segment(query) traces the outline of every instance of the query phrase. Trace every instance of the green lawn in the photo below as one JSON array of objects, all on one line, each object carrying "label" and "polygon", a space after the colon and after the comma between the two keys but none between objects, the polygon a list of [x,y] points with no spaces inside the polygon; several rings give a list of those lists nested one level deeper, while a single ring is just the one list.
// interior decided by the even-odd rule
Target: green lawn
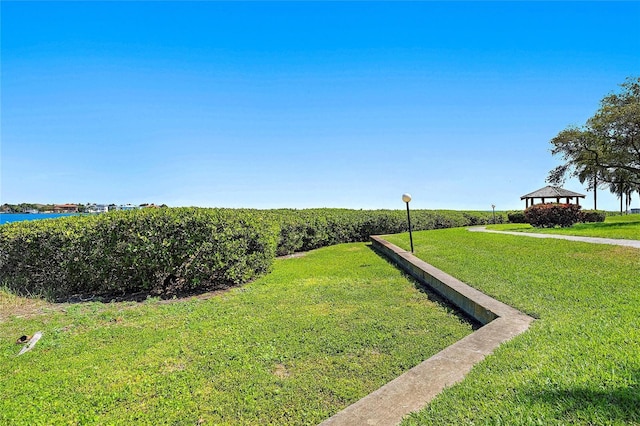
[{"label": "green lawn", "polygon": [[[480,290],[537,318],[528,331],[502,346],[472,370],[463,382],[446,390],[426,408],[405,421],[404,425],[473,424],[511,425],[554,424],[573,425],[640,424],[640,249],[557,240],[543,240],[500,234],[472,233],[465,229],[414,232],[415,255]],[[408,234],[388,236],[390,241],[405,248],[409,247]]]},{"label": "green lawn", "polygon": [[[167,303],[152,299],[142,303],[95,303],[56,305],[19,298],[0,291],[0,425],[31,424],[253,424],[316,424],[471,332],[471,326],[440,305],[436,305],[405,276],[363,244],[346,244],[314,251],[301,258],[278,260],[272,273],[252,283],[205,300],[190,300]],[[19,337],[42,329],[44,336],[32,351],[16,358],[20,347],[13,342]]]},{"label": "green lawn", "polygon": [[632,214],[634,215],[614,216],[610,216],[602,223],[580,223],[568,228],[534,228],[528,224],[515,224],[493,225],[486,226],[489,229],[507,231],[559,234],[594,237],[610,238],[629,239],[640,240],[640,214]]}]

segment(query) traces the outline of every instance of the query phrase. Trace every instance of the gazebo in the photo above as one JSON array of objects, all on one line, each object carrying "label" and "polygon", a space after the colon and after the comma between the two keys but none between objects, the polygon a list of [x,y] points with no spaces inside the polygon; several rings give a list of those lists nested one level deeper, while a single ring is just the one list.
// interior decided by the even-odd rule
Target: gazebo
[{"label": "gazebo", "polygon": [[579,198],[585,198],[585,195],[574,192],[559,187],[547,186],[545,187],[520,197],[526,201],[526,208],[535,204],[535,199],[541,199],[541,203],[550,202],[554,202],[560,203],[563,198],[568,205],[575,199],[575,204],[579,205]]}]

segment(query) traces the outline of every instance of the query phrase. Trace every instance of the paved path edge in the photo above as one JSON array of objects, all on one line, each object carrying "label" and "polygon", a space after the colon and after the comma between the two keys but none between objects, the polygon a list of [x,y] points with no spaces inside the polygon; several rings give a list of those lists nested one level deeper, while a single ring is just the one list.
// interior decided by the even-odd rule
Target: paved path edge
[{"label": "paved path edge", "polygon": [[515,309],[484,294],[416,257],[412,254],[392,244],[378,236],[371,236],[372,247],[420,282],[434,290],[451,303],[482,324],[481,328],[433,356],[321,423],[322,426],[337,426],[366,425],[389,426],[399,424],[407,414],[422,409],[437,395],[443,390],[462,380],[475,364],[481,361],[501,344],[526,331],[534,319]]},{"label": "paved path edge", "polygon": [[468,228],[469,231],[474,232],[481,232],[501,234],[539,238],[561,239],[566,240],[584,242],[598,244],[604,244],[638,248],[640,249],[640,240],[634,240],[618,239],[598,237],[591,237],[557,234],[552,234],[520,232],[508,231],[490,230],[483,226],[477,226]]}]

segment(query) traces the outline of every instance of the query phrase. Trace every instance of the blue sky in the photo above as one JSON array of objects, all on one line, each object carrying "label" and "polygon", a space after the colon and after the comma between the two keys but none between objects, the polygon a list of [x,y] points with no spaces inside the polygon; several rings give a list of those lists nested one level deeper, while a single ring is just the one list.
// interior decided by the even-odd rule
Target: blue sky
[{"label": "blue sky", "polygon": [[[490,210],[492,203],[500,210],[524,208],[519,196],[545,186],[546,173],[561,161],[551,157],[549,140],[569,125],[581,125],[598,109],[600,100],[630,76],[640,76],[640,2],[189,2],[1,2],[1,202],[165,203],[171,206],[292,207],[403,208],[402,192],[413,194],[412,208]],[[619,209],[616,198],[600,191],[598,208]],[[585,193],[579,182],[568,182],[565,188]],[[590,194],[584,205],[594,205]]]}]

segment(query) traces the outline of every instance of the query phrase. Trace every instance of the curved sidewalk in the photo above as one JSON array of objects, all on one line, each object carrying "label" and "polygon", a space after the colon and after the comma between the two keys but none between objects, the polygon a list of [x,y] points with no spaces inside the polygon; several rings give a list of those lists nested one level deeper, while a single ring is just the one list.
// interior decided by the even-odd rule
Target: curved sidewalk
[{"label": "curved sidewalk", "polygon": [[471,227],[467,229],[472,232],[482,232],[504,234],[520,236],[525,236],[537,238],[545,238],[560,239],[599,244],[604,244],[624,246],[636,248],[640,249],[640,240],[630,240],[594,237],[586,237],[569,235],[551,234],[542,234],[522,232],[502,231],[490,230],[483,226]]}]

